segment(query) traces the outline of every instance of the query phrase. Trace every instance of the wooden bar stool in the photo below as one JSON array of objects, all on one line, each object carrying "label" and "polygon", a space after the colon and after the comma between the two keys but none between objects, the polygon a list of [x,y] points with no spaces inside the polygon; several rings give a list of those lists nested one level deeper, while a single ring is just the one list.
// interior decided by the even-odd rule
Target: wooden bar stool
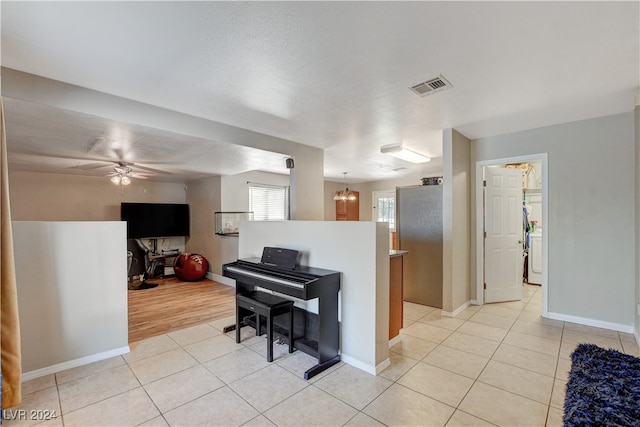
[{"label": "wooden bar stool", "polygon": [[289,353],[293,353],[293,301],[264,292],[258,291],[252,291],[236,295],[236,342],[240,344],[241,327],[243,322],[241,312],[243,309],[253,312],[256,318],[256,336],[261,335],[261,316],[266,317],[267,331],[267,358],[268,362],[273,362],[273,334],[274,330],[273,319],[277,315],[289,313],[288,329],[287,333],[289,345]]}]

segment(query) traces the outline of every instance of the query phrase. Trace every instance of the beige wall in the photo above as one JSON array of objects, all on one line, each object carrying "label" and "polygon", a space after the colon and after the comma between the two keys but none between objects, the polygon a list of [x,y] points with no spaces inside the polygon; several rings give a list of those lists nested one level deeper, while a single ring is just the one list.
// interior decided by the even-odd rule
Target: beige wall
[{"label": "beige wall", "polygon": [[323,216],[325,199],[317,196],[322,195],[324,188],[324,151],[320,149],[300,144],[295,144],[289,147],[274,147],[274,149],[289,150],[284,152],[292,153],[295,163],[295,167],[290,170],[291,194],[291,218],[297,220],[324,220]]},{"label": "beige wall", "polygon": [[335,201],[333,199],[335,192],[340,190],[344,188],[345,185],[330,181],[324,181],[324,190],[323,194],[324,202],[324,215],[323,220],[328,221],[336,221],[335,205]]},{"label": "beige wall", "polygon": [[93,177],[19,171],[9,172],[10,195],[12,220],[19,221],[120,221],[120,202],[185,203],[186,195],[184,184],[153,182],[133,179],[132,184],[123,188],[112,183],[105,177]]},{"label": "beige wall", "polygon": [[[602,322],[609,328],[629,327],[635,324],[635,266],[637,262],[635,250],[635,162],[634,115],[631,111],[627,113],[485,138],[472,141],[472,161],[474,170],[477,162],[548,153],[548,224],[544,226],[548,236],[548,309],[551,315],[573,316],[577,320],[590,319]],[[471,210],[475,219],[475,191],[472,191]],[[472,231],[474,249],[476,232],[473,220]],[[476,186],[475,172],[471,178],[472,189]],[[472,289],[475,296],[476,283],[473,277]],[[475,261],[475,248],[471,257]]]},{"label": "beige wall", "polygon": [[470,214],[469,210],[470,190],[470,141],[455,130],[445,129],[443,137],[443,284],[443,311],[452,313],[470,301]]},{"label": "beige wall", "polygon": [[[209,263],[209,271],[219,272],[220,260],[222,256],[220,249],[214,242],[214,230],[213,213],[220,210],[220,177],[215,177],[191,182],[187,185],[187,202],[189,205],[191,213],[191,235],[188,240],[186,248],[187,252],[196,253],[204,256]],[[217,265],[218,270],[215,269]]]},{"label": "beige wall", "polygon": [[285,186],[290,186],[290,177],[287,175],[256,171],[253,171],[244,173],[222,177],[221,184],[222,198],[221,207],[223,211],[249,211],[249,186],[247,182],[252,182],[270,185]]},{"label": "beige wall", "polygon": [[234,261],[237,254],[237,248],[227,248],[226,239],[234,239],[230,237],[223,237],[215,235],[214,224],[214,212],[221,211],[221,194],[222,190],[221,177],[214,177],[190,182],[187,186],[187,195],[186,199],[190,206],[191,216],[191,236],[187,242],[186,248],[188,252],[201,254],[209,261],[209,271],[217,274],[221,274],[221,265],[225,262]]}]

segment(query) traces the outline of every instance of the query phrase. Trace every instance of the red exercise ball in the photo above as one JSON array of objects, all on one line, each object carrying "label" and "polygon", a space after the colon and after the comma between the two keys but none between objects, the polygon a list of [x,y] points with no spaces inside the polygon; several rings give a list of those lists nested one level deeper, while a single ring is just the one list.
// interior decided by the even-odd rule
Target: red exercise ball
[{"label": "red exercise ball", "polygon": [[208,270],[208,262],[201,254],[182,253],[176,257],[173,264],[174,271],[177,278],[184,281],[196,281],[205,277]]}]

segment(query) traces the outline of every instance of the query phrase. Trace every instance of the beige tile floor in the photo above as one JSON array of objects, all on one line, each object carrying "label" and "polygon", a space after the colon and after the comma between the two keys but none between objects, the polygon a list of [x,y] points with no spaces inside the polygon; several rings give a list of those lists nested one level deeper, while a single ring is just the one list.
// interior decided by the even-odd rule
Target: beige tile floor
[{"label": "beige tile floor", "polygon": [[[437,309],[405,302],[405,323],[400,342],[390,349],[391,366],[375,377],[342,362],[309,381],[302,380],[302,373],[316,361],[302,352],[288,354],[285,346],[276,346],[274,363],[265,362],[266,342],[264,337],[255,337],[253,329],[243,328],[243,344],[236,344],[233,333],[224,336],[222,327],[233,322],[232,318],[205,324],[145,340],[137,345],[129,354],[30,381],[24,384],[24,403],[16,410],[37,410],[35,420],[5,420],[5,425],[84,426],[215,426],[219,425],[348,426],[480,426],[484,425],[527,426],[561,425],[564,395],[571,352],[579,342],[588,342],[640,356],[640,350],[631,335],[612,331],[541,318],[541,296],[539,287],[524,285],[524,301],[469,307],[456,318],[442,318]],[[52,413],[58,414],[57,418],[44,421],[38,420]]]}]

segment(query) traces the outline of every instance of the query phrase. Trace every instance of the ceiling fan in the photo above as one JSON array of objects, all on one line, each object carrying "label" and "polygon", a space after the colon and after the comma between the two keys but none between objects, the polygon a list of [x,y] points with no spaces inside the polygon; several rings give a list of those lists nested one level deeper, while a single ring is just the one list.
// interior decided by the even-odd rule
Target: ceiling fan
[{"label": "ceiling fan", "polygon": [[89,141],[86,150],[87,153],[114,158],[114,160],[100,160],[95,163],[90,163],[77,166],[79,168],[84,170],[99,169],[104,167],[110,163],[114,163],[113,172],[107,175],[114,184],[119,185],[129,185],[132,178],[148,179],[148,177],[168,173],[162,171],[124,160],[133,156],[131,150],[128,144],[124,144],[117,138],[106,138],[102,136],[96,136]]},{"label": "ceiling fan", "polygon": [[[148,177],[157,174],[154,172],[141,172],[135,171],[132,167],[136,165],[131,162],[118,161],[113,163],[117,165],[113,168],[113,172],[107,175],[111,177],[110,181],[116,185],[129,185],[131,182],[131,178],[144,179],[148,179]],[[138,168],[151,170],[150,168],[146,168],[141,166],[135,166]]]}]

